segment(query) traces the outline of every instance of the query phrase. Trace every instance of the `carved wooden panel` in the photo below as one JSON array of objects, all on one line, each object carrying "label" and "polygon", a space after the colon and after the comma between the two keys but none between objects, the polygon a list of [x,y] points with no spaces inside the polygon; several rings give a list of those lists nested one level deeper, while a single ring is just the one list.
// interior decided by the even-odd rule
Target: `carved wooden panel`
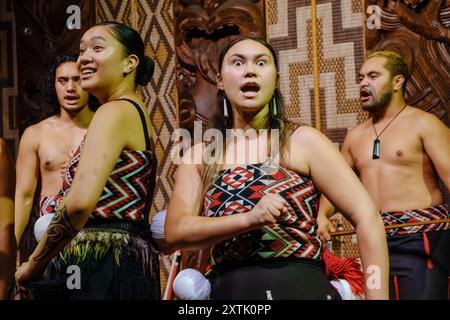
[{"label": "carved wooden panel", "polygon": [[[79,49],[79,40],[84,32],[95,23],[95,0],[18,0],[13,3],[16,18],[17,38],[19,95],[17,100],[20,134],[30,124],[42,120],[54,106],[49,106],[43,97],[42,84],[47,72],[49,62],[58,54],[62,52],[77,53]],[[77,5],[80,9],[81,29],[67,29],[66,22],[73,13],[67,13],[67,8],[72,5]]]},{"label": "carved wooden panel", "polygon": [[435,114],[449,125],[450,121],[450,23],[450,0],[366,0],[366,5],[378,5],[381,9],[381,30],[375,30],[366,29],[366,48],[369,52],[384,49],[398,52],[404,56],[409,67],[411,76],[407,88],[407,102],[412,105]]},{"label": "carved wooden panel", "polygon": [[15,156],[18,143],[18,136],[16,110],[16,103],[18,94],[17,85],[17,64],[16,41],[15,37],[16,31],[16,21],[13,9],[14,2],[11,0],[4,0],[0,2],[0,100],[0,137],[6,141],[9,150],[15,159]]}]

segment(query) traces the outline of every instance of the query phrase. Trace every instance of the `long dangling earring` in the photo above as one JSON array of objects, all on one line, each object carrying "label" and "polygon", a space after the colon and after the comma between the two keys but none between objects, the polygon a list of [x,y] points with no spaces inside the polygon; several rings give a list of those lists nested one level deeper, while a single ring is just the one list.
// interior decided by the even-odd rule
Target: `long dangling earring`
[{"label": "long dangling earring", "polygon": [[223,96],[223,103],[224,113],[224,117],[226,120],[227,122],[228,118],[228,110],[226,98],[225,93]]},{"label": "long dangling earring", "polygon": [[271,104],[271,110],[270,110],[272,118],[276,118],[278,116],[278,112],[276,99],[275,95],[274,95],[271,100],[270,106]]}]

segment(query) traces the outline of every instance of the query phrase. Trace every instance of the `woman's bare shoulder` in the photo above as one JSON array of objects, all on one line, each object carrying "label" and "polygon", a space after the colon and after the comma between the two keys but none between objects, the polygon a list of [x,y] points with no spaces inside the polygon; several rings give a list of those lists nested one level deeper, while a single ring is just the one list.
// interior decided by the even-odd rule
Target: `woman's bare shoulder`
[{"label": "woman's bare shoulder", "polygon": [[317,129],[313,127],[306,125],[303,125],[299,126],[292,132],[291,137],[291,143],[295,144],[304,145],[313,145],[318,142],[325,140],[323,139],[328,139],[324,134]]}]

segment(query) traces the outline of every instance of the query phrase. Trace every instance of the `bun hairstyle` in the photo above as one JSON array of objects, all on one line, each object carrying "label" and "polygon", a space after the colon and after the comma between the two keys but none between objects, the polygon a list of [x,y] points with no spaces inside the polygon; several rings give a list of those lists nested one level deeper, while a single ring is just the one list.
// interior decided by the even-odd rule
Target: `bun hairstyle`
[{"label": "bun hairstyle", "polygon": [[153,60],[149,57],[145,55],[144,44],[140,35],[136,30],[121,23],[111,21],[103,22],[94,26],[106,26],[110,28],[112,34],[122,45],[127,56],[133,54],[137,56],[139,60],[139,63],[137,67],[135,80],[136,84],[144,86],[148,84],[153,74],[154,70],[154,64]]},{"label": "bun hairstyle", "polygon": [[[136,78],[136,82],[137,84],[145,86],[150,80],[154,72],[154,62],[150,57],[146,56],[144,56],[143,61],[140,61],[140,65],[139,65],[138,68]],[[139,68],[139,66],[141,66],[141,68]]]}]

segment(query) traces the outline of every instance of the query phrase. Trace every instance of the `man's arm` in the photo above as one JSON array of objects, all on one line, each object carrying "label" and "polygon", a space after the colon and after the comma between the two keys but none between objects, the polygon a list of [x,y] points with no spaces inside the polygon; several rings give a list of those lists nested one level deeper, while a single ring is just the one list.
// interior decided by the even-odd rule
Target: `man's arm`
[{"label": "man's arm", "polygon": [[[346,161],[353,170],[355,171],[355,167],[352,155],[351,154],[350,147],[350,143],[352,136],[352,131],[350,130],[345,138],[342,146],[341,153]],[[335,214],[336,210],[334,206],[329,202],[327,198],[322,195],[320,201],[319,213],[317,214],[321,217],[329,218],[330,217],[334,214]]]},{"label": "man's arm", "polygon": [[25,130],[20,142],[19,147],[16,165],[16,178],[15,205],[15,234],[18,245],[19,244],[29,220],[38,179],[39,169],[38,147],[39,131],[37,127],[33,126]]},{"label": "man's arm", "polygon": [[13,163],[4,140],[0,139],[0,300],[8,298],[8,288],[13,285],[16,256],[16,242],[14,236],[14,205],[13,201],[14,197],[14,170]]},{"label": "man's arm", "polygon": [[421,118],[420,125],[420,136],[423,142],[425,151],[431,160],[440,178],[449,191],[450,189],[450,165],[449,161],[450,157],[450,129],[441,121],[435,116],[431,114],[427,114]]}]

